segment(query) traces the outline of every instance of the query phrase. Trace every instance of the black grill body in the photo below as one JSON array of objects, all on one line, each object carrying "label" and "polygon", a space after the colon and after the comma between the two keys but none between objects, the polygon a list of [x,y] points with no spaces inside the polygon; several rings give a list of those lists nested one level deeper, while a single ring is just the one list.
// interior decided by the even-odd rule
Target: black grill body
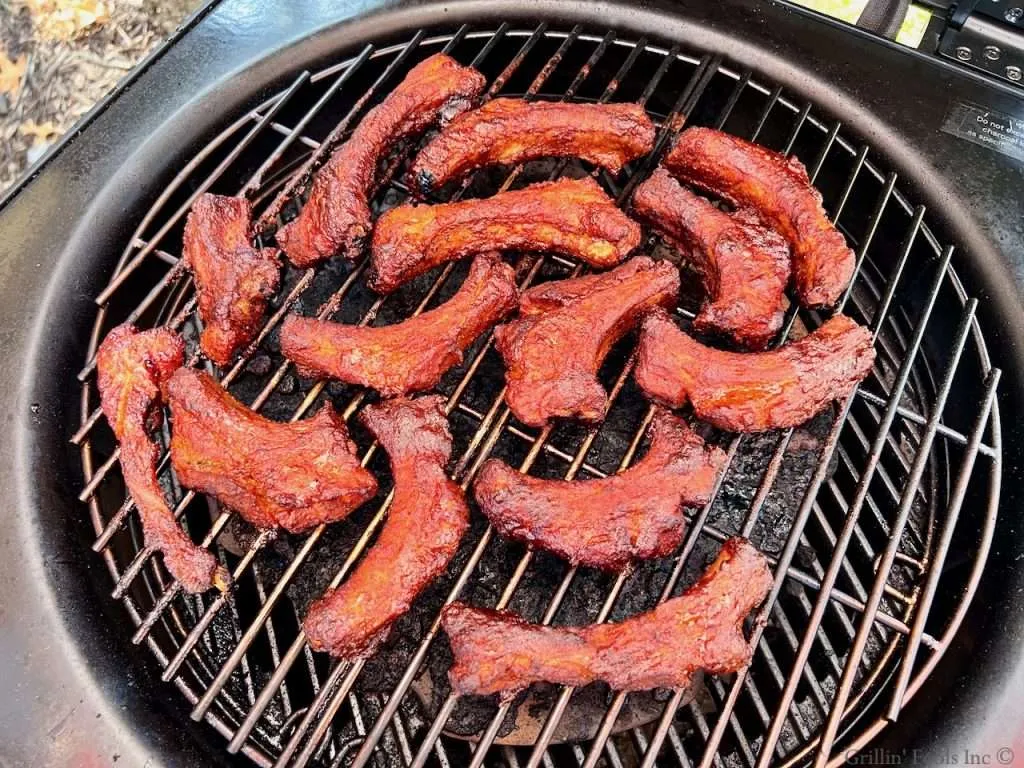
[{"label": "black grill body", "polygon": [[[535,29],[540,21],[566,31],[575,24],[669,47],[675,42],[705,65],[716,53],[832,121],[867,144],[915,205],[926,205],[928,225],[938,243],[956,243],[952,262],[967,295],[980,298],[977,315],[991,363],[1005,371],[999,387],[999,426],[985,431],[985,445],[999,444],[1003,476],[991,553],[959,631],[924,686],[867,748],[921,756],[929,763],[968,750],[997,757],[1023,729],[1020,699],[1024,675],[1017,526],[1024,321],[1021,300],[1024,277],[1024,170],[1020,161],[941,131],[950,109],[962,100],[1009,115],[1024,115],[1024,104],[1011,90],[783,6],[737,2],[632,7],[600,4],[474,2],[351,9],[297,1],[284,10],[228,0],[203,11],[123,89],[94,113],[0,208],[0,258],[5,274],[0,314],[8,363],[0,377],[0,391],[9,407],[0,483],[9,504],[1,561],[0,674],[10,692],[0,706],[0,761],[36,765],[131,764],[249,764],[248,756],[230,757],[216,728],[190,722],[185,701],[173,686],[158,683],[164,660],[127,642],[136,627],[120,603],[109,600],[110,579],[101,559],[88,550],[96,535],[77,497],[83,482],[70,438],[79,427],[78,372],[88,355],[95,303],[140,218],[185,163],[232,119],[290,85],[303,67],[314,71],[372,42],[379,47],[407,40],[418,29],[450,34],[464,21],[478,28]],[[952,339],[961,304],[949,296],[938,308]],[[962,514],[984,523],[992,487]],[[970,537],[958,537],[948,567],[972,557]],[[955,467],[941,483],[954,483]]]}]

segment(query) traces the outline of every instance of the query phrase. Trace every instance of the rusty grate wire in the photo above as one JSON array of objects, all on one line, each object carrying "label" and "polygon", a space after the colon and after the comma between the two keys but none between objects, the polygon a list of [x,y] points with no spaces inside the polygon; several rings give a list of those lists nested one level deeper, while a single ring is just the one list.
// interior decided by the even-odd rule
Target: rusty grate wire
[{"label": "rusty grate wire", "polygon": [[[957,254],[934,233],[928,216],[867,146],[844,134],[842,125],[714,55],[575,28],[541,26],[531,29],[459,29],[450,33],[418,32],[402,44],[364,50],[318,73],[301,73],[288,88],[238,118],[182,168],[140,223],[102,294],[81,382],[83,491],[103,555],[135,632],[193,709],[224,736],[229,753],[242,752],[259,765],[619,765],[742,766],[837,764],[897,716],[904,701],[920,688],[958,626],[984,564],[995,509],[1001,456],[995,392],[1000,373],[990,368],[975,310],[950,264]],[[268,228],[294,210],[292,199],[316,164],[417,61],[441,49],[489,75],[488,97],[640,101],[660,126],[656,152],[616,177],[597,177],[622,205],[684,123],[716,126],[802,158],[859,257],[857,277],[844,299],[844,311],[873,329],[879,358],[873,373],[837,411],[801,428],[760,436],[712,435],[728,448],[729,466],[711,503],[692,514],[684,543],[673,557],[606,578],[502,540],[477,520],[450,572],[396,629],[383,661],[337,662],[309,651],[300,628],[308,600],[345,579],[386,517],[389,492],[344,524],[295,537],[252,531],[216,504],[176,486],[166,454],[159,465],[179,518],[233,572],[233,595],[184,595],[145,545],[118,472],[117,450],[97,408],[92,356],[105,331],[120,321],[172,325],[193,341],[198,331],[191,285],[176,254],[187,207],[203,191],[250,195]],[[484,710],[473,742],[454,737],[461,705],[444,690],[425,697],[421,685],[444,659],[436,612],[455,597],[519,610],[543,622],[600,621],[650,607],[683,589],[724,538],[749,535],[768,555],[776,574],[773,592],[752,626],[757,650],[752,666],[730,679],[707,679],[695,699],[678,691],[656,692],[657,711],[630,729],[616,727],[637,697],[607,694],[593,713],[587,738],[559,744],[559,725],[579,707],[582,691],[548,690],[531,746],[502,744],[514,705]],[[502,375],[488,336],[442,384],[457,445],[451,475],[466,488],[485,459],[496,454],[531,472],[568,478],[604,476],[628,465],[640,448],[651,413],[631,383],[629,348],[613,352],[605,375],[613,403],[606,423],[591,430],[564,424],[537,432],[516,423],[502,403]],[[276,350],[276,327],[293,310],[360,323],[389,322],[421,311],[450,295],[461,278],[460,265],[448,265],[385,300],[363,286],[364,264],[333,264],[302,272],[291,269],[260,337],[220,379],[238,398],[275,419],[299,419],[328,397],[349,421],[368,394],[336,383],[300,381]],[[480,195],[553,176],[591,171],[573,160],[480,173],[453,194]],[[520,285],[578,274],[581,266],[556,256],[514,255]],[[416,148],[408,147],[387,162],[376,204],[383,209],[406,199],[401,173]],[[784,333],[802,333],[820,323],[819,315],[791,309]],[[365,466],[382,467],[377,445],[357,434]],[[967,538],[974,545],[968,564],[943,568]],[[686,325],[696,306],[691,296],[678,309]]]}]

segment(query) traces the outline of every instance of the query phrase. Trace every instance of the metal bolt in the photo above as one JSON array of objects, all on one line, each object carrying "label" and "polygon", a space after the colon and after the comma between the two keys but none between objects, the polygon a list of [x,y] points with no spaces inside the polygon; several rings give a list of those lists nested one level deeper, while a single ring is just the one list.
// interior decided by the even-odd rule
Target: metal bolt
[{"label": "metal bolt", "polygon": [[1001,55],[1000,49],[994,45],[986,45],[983,52],[986,60],[993,61],[997,61]]},{"label": "metal bolt", "polygon": [[1021,81],[1022,77],[1022,71],[1020,67],[1014,66],[1008,66],[1005,70],[1006,77],[1011,80],[1015,82]]},{"label": "metal bolt", "polygon": [[955,50],[955,54],[957,59],[963,61],[967,61],[971,60],[973,54],[970,48],[966,46],[958,46]]},{"label": "metal bolt", "polygon": [[1024,15],[1024,10],[1020,7],[1014,7],[1007,10],[1004,17],[1008,22],[1017,23]]}]

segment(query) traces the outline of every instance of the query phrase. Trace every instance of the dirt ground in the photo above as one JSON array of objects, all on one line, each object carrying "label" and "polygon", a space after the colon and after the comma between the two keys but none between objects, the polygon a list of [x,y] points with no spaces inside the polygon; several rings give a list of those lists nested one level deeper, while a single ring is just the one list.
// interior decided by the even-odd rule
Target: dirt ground
[{"label": "dirt ground", "polygon": [[0,0],[0,195],[73,124],[126,75],[139,60],[175,30],[178,25],[203,0]]}]

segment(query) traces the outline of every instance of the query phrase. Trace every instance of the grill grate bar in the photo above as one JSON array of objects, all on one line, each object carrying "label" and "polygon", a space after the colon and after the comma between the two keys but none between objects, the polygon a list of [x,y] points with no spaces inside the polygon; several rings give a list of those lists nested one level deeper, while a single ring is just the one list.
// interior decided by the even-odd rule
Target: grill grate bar
[{"label": "grill grate bar", "polygon": [[[831,589],[836,580],[855,524],[859,515],[888,433],[895,417],[895,405],[901,397],[909,377],[913,362],[920,348],[929,319],[946,276],[953,249],[947,248],[942,258],[913,338],[894,385],[892,401],[884,414],[860,479],[854,499],[847,514],[845,523],[833,551],[833,556],[823,582],[823,590]],[[812,630],[820,626],[826,602],[824,590],[819,595],[798,653],[793,663],[793,669],[781,698],[778,711],[782,712],[789,708],[795,694],[796,680],[795,670],[806,664],[814,638]],[[768,748],[778,739],[782,723],[778,713],[763,743]],[[899,278],[893,280],[882,307],[888,309]],[[901,258],[901,266],[906,262],[914,237],[910,236]],[[876,334],[881,326],[881,310],[876,318],[875,328]],[[916,234],[921,219],[915,215],[913,232]],[[800,518],[806,517],[801,509]]]},{"label": "grill grate bar", "polygon": [[[547,442],[540,449],[566,463],[570,463],[575,459],[572,455]],[[538,438],[513,425],[507,428],[507,432],[528,444],[533,444]],[[479,422],[486,418],[484,414],[461,402],[456,405],[456,409]],[[607,473],[585,461],[581,467],[587,473],[595,477],[607,477]]]},{"label": "grill grate bar", "polygon": [[[703,685],[712,705],[697,697],[680,710],[685,691],[669,692],[654,723],[611,736],[628,694],[611,696],[592,742],[549,747],[575,689],[560,687],[528,747],[492,747],[509,707],[501,707],[477,741],[459,749],[457,763],[518,766],[607,765],[758,765],[828,759],[849,715],[888,695],[879,720],[853,737],[860,744],[891,720],[931,673],[967,611],[988,552],[1001,469],[997,370],[989,370],[982,331],[950,262],[952,253],[929,232],[924,210],[896,189],[897,176],[868,161],[869,148],[780,88],[755,82],[751,70],[719,69],[720,57],[681,55],[680,48],[623,40],[607,30],[514,28],[503,22],[498,28],[416,32],[407,42],[363,50],[271,97],[231,124],[182,170],[138,225],[105,289],[112,296],[147,255],[145,277],[155,274],[128,320],[152,316],[170,328],[195,321],[192,279],[163,240],[181,230],[183,211],[170,202],[216,180],[196,173],[206,162],[218,177],[245,162],[241,194],[253,199],[263,233],[303,194],[313,172],[405,68],[431,52],[465,43],[475,66],[492,52],[501,57],[485,99],[510,88],[524,99],[538,98],[541,84],[556,76],[542,98],[572,98],[592,73],[604,81],[612,72],[596,63],[609,50],[619,71],[607,84],[602,101],[624,81],[631,101],[657,100],[655,151],[644,166],[617,177],[595,168],[592,173],[621,204],[694,109],[702,125],[741,125],[767,145],[806,157],[811,180],[828,173],[821,190],[834,204],[833,220],[857,247],[856,273],[839,306],[872,328],[878,358],[870,380],[844,400],[827,438],[784,430],[761,441],[731,435],[727,461],[737,482],[716,488],[708,507],[689,511],[682,551],[658,570],[663,600],[671,595],[698,548],[709,551],[733,535],[760,537],[774,575],[770,597],[757,613],[751,635],[756,659],[731,679],[708,678]],[[304,635],[293,589],[326,540],[319,530],[289,544],[289,556],[269,574],[264,566],[273,532],[256,531],[236,548],[220,540],[233,513],[212,503],[203,541],[232,572],[241,604],[226,594],[187,596],[147,548],[129,494],[104,522],[113,485],[100,486],[120,458],[117,447],[95,466],[91,440],[103,411],[93,407],[95,354],[113,304],[100,304],[82,372],[81,423],[72,440],[82,451],[83,495],[98,535],[93,547],[102,554],[135,628],[133,643],[144,642],[194,710],[228,740],[229,753],[243,753],[262,766],[401,764],[452,766],[444,727],[460,708],[450,695],[431,719],[409,689],[439,634],[439,615],[430,614],[393,674],[400,677],[387,696],[363,690],[378,668],[314,655]],[[572,479],[582,469],[595,478],[610,476],[606,447],[622,469],[630,463],[650,422],[651,408],[624,389],[633,361],[619,371],[609,398],[647,411],[639,428],[597,440],[601,426],[572,432],[532,430],[514,422],[490,373],[493,337],[475,343],[445,408],[463,414],[453,425],[464,448],[449,469],[465,490],[492,451],[526,452],[523,472],[544,454],[544,469]],[[993,460],[983,471],[994,488],[979,550],[953,615],[935,598],[979,453]],[[304,293],[325,290],[314,269],[288,275],[292,290],[220,383],[233,382]],[[953,360],[937,370],[921,339],[947,335],[953,318],[928,322],[937,300],[967,308]],[[490,527],[467,545],[445,605],[473,584],[495,532]],[[555,254],[516,254],[520,286],[529,286],[545,266],[576,276],[586,268]],[[329,586],[343,582],[379,530],[393,497],[389,494],[375,509]],[[969,370],[985,397],[971,427],[953,428],[943,410],[962,396]],[[387,160],[373,197],[387,207],[411,193],[395,175],[406,164],[412,145]],[[565,565],[560,583],[543,587],[545,624],[582,588],[583,573]],[[270,373],[252,368],[262,389],[250,408],[275,407],[291,363],[286,360]],[[605,622],[626,591],[627,571],[611,576],[590,605]],[[497,601],[500,608],[531,585],[535,553],[527,548]],[[354,106],[321,142],[307,133],[339,94]],[[342,271],[344,282],[317,310],[333,315],[367,268],[363,261]],[[186,529],[197,499],[170,475],[170,495]],[[896,245],[896,218],[910,222],[894,259],[868,256],[875,240]],[[304,382],[292,420],[314,407],[328,384]],[[931,277],[905,268],[924,249],[942,263],[930,295]],[[782,339],[798,324],[813,328],[823,317],[790,303]],[[454,195],[431,195],[430,202],[455,200],[484,180],[490,193],[502,177],[465,178]],[[449,264],[438,275],[415,315],[444,287],[453,270]],[[924,631],[934,603],[944,613],[938,638]],[[371,304],[359,324],[373,323],[385,300],[357,294]],[[368,394],[356,389],[341,414],[349,421]],[[783,527],[773,532],[769,521],[781,501],[785,505]],[[507,171],[500,192],[525,173],[522,166]],[[979,359],[963,355],[972,331]],[[803,489],[780,487],[794,470]],[[380,453],[375,442],[362,455],[364,465]],[[520,67],[535,79],[524,95]],[[169,473],[169,454],[164,450],[157,471]],[[953,446],[963,446],[955,482]],[[641,61],[652,80],[628,71]],[[684,329],[693,313],[677,307]],[[570,164],[554,160],[552,178]]]},{"label": "grill grate bar", "polygon": [[[795,649],[798,645],[797,636],[788,617],[777,603],[773,608],[776,623],[782,630],[788,643]],[[827,707],[827,703],[819,681],[812,673],[804,676],[820,711],[824,712]],[[764,653],[764,657],[776,685],[781,688],[785,681],[781,666],[773,654]],[[803,739],[810,738],[811,731],[799,709],[794,709],[791,713],[791,719],[797,731]],[[767,644],[761,644],[762,650],[767,650]],[[821,636],[828,642],[822,631]]]},{"label": "grill grate bar", "polygon": [[[934,404],[933,412],[919,446],[890,534],[889,542],[876,571],[876,579],[866,605],[854,643],[849,652],[844,672],[821,738],[816,764],[817,768],[822,768],[827,762],[839,728],[839,719],[846,707],[854,682],[853,678],[860,664],[873,623],[873,617],[877,614],[911,509],[929,457],[929,453],[936,434],[938,421],[947,401],[971,328],[978,301],[972,298],[968,302],[955,338],[950,360]],[[837,551],[836,557],[843,557],[843,551]]]},{"label": "grill grate bar", "polygon": [[[890,474],[880,466],[877,475],[889,497],[898,502],[900,493]],[[869,450],[871,441],[865,431],[856,420],[850,419],[851,432],[860,448],[865,451]],[[840,446],[838,453],[842,465],[850,476],[855,479],[858,474],[856,462],[847,449]],[[888,525],[872,496],[868,494],[867,501],[877,524],[881,529],[888,530]],[[887,444],[894,453],[900,449],[896,441],[890,434]],[[837,486],[833,491],[838,502],[846,503],[841,491]],[[877,420],[881,414],[874,413]]]},{"label": "grill grate bar", "polygon": [[[806,123],[812,105],[808,102],[805,103],[798,116],[795,126],[791,132],[788,140],[781,152],[785,155],[790,155],[800,131]],[[824,151],[820,154],[820,158],[816,165],[820,168],[825,156],[830,148],[832,144],[827,142]],[[834,125],[832,130],[835,136],[838,134],[839,125]]]},{"label": "grill grate bar", "polygon": [[[759,644],[767,617],[780,592],[787,571],[792,561],[818,491],[828,472],[830,459],[836,447],[851,404],[854,398],[852,394],[845,400],[819,458],[819,462],[798,512],[791,525],[791,530],[775,571],[775,580],[767,601],[758,614],[751,641]],[[738,672],[725,699],[715,727],[705,745],[701,768],[707,768],[718,749],[724,734],[728,716],[733,712],[739,697],[741,686],[749,671],[748,666]],[[681,693],[677,691],[666,708],[652,738],[651,747],[644,757],[643,768],[650,768],[664,740],[667,727],[679,705]],[[895,291],[910,254],[913,238],[909,238],[906,246],[902,251],[881,310],[875,316],[875,335],[879,333],[887,315],[889,302]],[[868,226],[868,232],[858,255],[856,275],[861,268],[885,207],[880,204]],[[933,305],[949,264],[946,259],[933,286],[931,301]],[[806,657],[794,663],[788,682],[795,692],[797,675],[796,671],[806,665]],[[901,372],[904,386],[917,348],[913,348],[908,354]],[[890,199],[892,187],[887,185],[882,196],[883,201]],[[852,281],[840,303],[841,308],[852,292]],[[778,713],[789,709],[787,704],[778,708],[776,721],[782,724]],[[827,593],[827,589],[819,593],[819,604],[827,604],[822,598]],[[902,386],[894,394],[893,403],[897,402],[902,391]],[[813,639],[813,632],[806,631],[803,648],[808,638]],[[877,465],[877,455],[872,463]],[[916,235],[917,227],[911,230]]]},{"label": "grill grate bar", "polygon": [[[827,593],[821,580],[790,564],[784,570],[784,577],[819,593]],[[834,585],[827,592],[829,599],[842,606],[858,612],[864,612],[865,602],[853,596]],[[879,613],[876,618],[879,624],[902,635],[910,635],[910,629],[906,623],[885,613]],[[701,532],[716,541],[723,543],[734,535],[711,524],[705,524]],[[925,644],[931,647],[940,647],[940,641],[926,633],[923,637]],[[770,565],[778,566],[782,559],[769,554],[764,554]]]},{"label": "grill grate bar", "polygon": [[[305,765],[312,757],[331,726],[331,722],[345,700],[362,668],[362,663],[348,666],[343,689],[347,689],[345,695],[331,697],[321,716],[317,708],[311,706],[307,714],[275,764],[275,768],[284,768],[288,763],[294,751],[302,741],[295,736],[301,736],[315,718],[317,723],[312,735],[294,763],[296,765]],[[334,687],[326,682],[320,692],[326,698]],[[340,662],[335,665],[335,670],[339,673],[346,670],[345,664]]]},{"label": "grill grate bar", "polygon": [[187,214],[195,200],[209,189],[263,130],[292,97],[309,79],[309,71],[304,71],[289,87],[266,111],[262,120],[256,123],[245,136],[168,219],[149,240],[149,244],[118,270],[110,282],[95,299],[97,304],[106,304],[116,291],[133,272],[142,264],[165,235]]},{"label": "grill grate bar", "polygon": [[751,71],[746,69],[734,85],[731,91],[728,99],[720,112],[718,117],[713,127],[719,130],[723,130],[726,122],[732,114],[742,94],[748,86],[751,78]]},{"label": "grill grate bar", "polygon": [[[936,427],[938,434],[959,445],[968,445],[969,437],[958,431],[940,422]],[[928,420],[925,416],[903,406],[898,406],[896,411],[897,415],[917,425],[923,426],[927,424]],[[857,394],[863,399],[879,407],[883,407],[888,403],[885,399],[872,392],[861,389]],[[997,458],[999,454],[997,450],[985,442],[980,441],[977,448],[977,452],[989,458]]]},{"label": "grill grate bar", "polygon": [[[181,583],[175,580],[163,593],[139,626],[131,641],[137,645],[146,637],[169,604],[181,591]],[[268,528],[259,533],[255,544],[248,549],[231,574],[233,581],[237,582],[245,572],[255,556],[264,545],[276,537],[276,533]],[[227,593],[222,592],[218,595],[196,623],[190,633],[196,632],[200,634],[204,633],[219,611],[228,602]]]},{"label": "grill grate bar", "polygon": [[990,418],[1001,374],[1000,369],[992,369],[987,379],[980,412],[976,418],[944,520],[944,528],[935,550],[928,576],[918,602],[918,609],[900,668],[887,717],[890,721],[895,721],[902,706],[921,641],[924,635],[924,626],[936,592],[971,477],[977,455],[980,451],[981,441]]},{"label": "grill grate bar", "polygon": [[[373,44],[367,44],[356,58],[330,86],[317,101],[311,109],[307,111],[291,130],[286,133],[286,141],[280,143],[254,174],[249,179],[240,191],[240,195],[247,195],[261,185],[264,174],[281,158],[293,141],[304,138],[303,133],[306,127],[312,120],[340,90],[349,79],[370,57],[374,49]],[[456,34],[460,37],[465,34],[466,28],[464,25]],[[271,117],[271,127],[275,128],[277,124]]]},{"label": "grill grate bar", "polygon": [[[682,125],[681,119],[692,107],[717,70],[718,57],[706,57],[691,77],[690,82],[673,107],[671,117],[665,121],[651,154],[645,161],[644,167],[631,177],[621,192],[617,201],[620,205],[627,199],[636,181],[643,176],[667,144],[669,139]],[[434,626],[424,639],[410,668],[389,699],[387,705],[353,763],[354,768],[360,768],[369,760],[380,734],[399,703],[430,642],[436,633],[439,623],[435,621]],[[473,476],[499,436],[509,415],[507,407],[501,406],[501,413],[485,444],[467,475],[466,482]],[[644,104],[668,69],[668,62],[679,54],[676,48],[660,67],[638,102]],[[538,451],[537,443],[544,444],[552,428],[546,426],[527,458],[531,465]],[[597,429],[588,431],[588,436],[577,455],[579,464],[583,461],[590,444],[597,433]],[[481,740],[474,755],[474,765],[478,765],[485,757],[489,744]],[[501,722],[496,715],[486,733],[493,739]],[[559,593],[566,590],[577,569],[571,569],[563,580]],[[506,587],[506,594],[509,598],[520,580],[514,576]],[[475,551],[464,571],[464,575],[474,568],[478,559]],[[627,364],[615,386],[620,387],[631,369],[631,365]],[[478,431],[463,458],[469,456],[482,431]],[[524,568],[533,551],[529,549],[520,564]],[[488,542],[493,529],[489,526],[481,543]],[[458,586],[450,593],[448,603],[462,587]],[[557,594],[550,610],[553,617],[557,604]],[[524,463],[520,470],[526,472],[530,465]],[[495,400],[495,408],[501,404],[500,398]],[[577,267],[572,276],[582,271]]]},{"label": "grill grate bar", "polygon": [[[887,437],[887,441],[903,472],[907,472],[910,466],[909,462],[905,457],[895,434],[890,433]],[[880,465],[877,470],[881,479],[894,497],[898,500],[899,495],[890,477],[890,471]],[[860,426],[858,419],[852,412],[848,417],[848,421],[856,432],[865,450],[869,447],[869,443],[864,436],[865,432]],[[853,295],[853,304],[863,315],[867,317],[867,307]],[[868,402],[868,409],[874,421],[878,420],[880,413],[872,404]],[[915,391],[923,391],[923,387],[917,376],[912,373]],[[893,367],[898,367],[899,356],[894,354],[889,355]],[[879,525],[884,528],[887,524],[881,516],[876,515],[876,519]],[[895,328],[894,318],[889,317],[889,326]],[[879,359],[876,363],[876,369],[883,367],[883,363]],[[917,488],[923,499],[926,495],[922,489]]]},{"label": "grill grate bar", "polygon": [[[843,190],[836,208],[837,213],[834,219],[837,225],[839,213],[845,209],[853,190],[855,184],[865,165],[869,148],[864,144],[857,153],[853,169]],[[885,206],[892,195],[897,178],[895,174],[890,174],[886,179],[883,196],[876,205],[871,218],[873,224],[867,240],[861,243],[860,252],[866,252],[866,243],[873,237],[874,229],[879,221]]]},{"label": "grill grate bar", "polygon": [[767,105],[763,111],[752,135],[750,140],[753,142],[757,141],[768,120],[769,116],[779,101],[782,93],[782,86],[776,86],[772,91]]},{"label": "grill grate bar", "polygon": [[[281,653],[276,631],[274,629],[273,624],[268,621],[267,631],[272,663],[276,665],[280,663]],[[267,598],[267,591],[261,573],[261,568],[258,564],[254,564],[252,569],[253,579],[256,586],[257,596],[261,604],[265,603]],[[281,703],[285,715],[291,715],[293,708],[287,684],[281,686]],[[255,695],[250,703],[255,704]],[[236,626],[242,625],[240,619]]]},{"label": "grill grate bar", "polygon": [[[753,764],[754,758],[754,752],[742,729],[742,727],[734,711],[729,714],[729,720],[730,726],[734,734],[734,740],[739,747],[748,766]],[[714,678],[710,683],[709,688],[721,697],[724,692],[720,681]],[[749,676],[744,681],[744,686],[748,691],[754,686]],[[672,731],[671,724],[666,736]]]},{"label": "grill grate bar", "polygon": [[[377,79],[356,102],[337,125],[321,143],[320,147],[310,155],[299,171],[292,176],[257,221],[256,228],[258,232],[265,231],[276,219],[285,204],[290,200],[297,189],[306,183],[315,167],[340,139],[353,119],[358,115],[371,99],[375,98],[382,84],[388,80],[404,63],[416,48],[424,36],[423,30],[419,30]],[[346,77],[344,72],[341,77]]]}]

